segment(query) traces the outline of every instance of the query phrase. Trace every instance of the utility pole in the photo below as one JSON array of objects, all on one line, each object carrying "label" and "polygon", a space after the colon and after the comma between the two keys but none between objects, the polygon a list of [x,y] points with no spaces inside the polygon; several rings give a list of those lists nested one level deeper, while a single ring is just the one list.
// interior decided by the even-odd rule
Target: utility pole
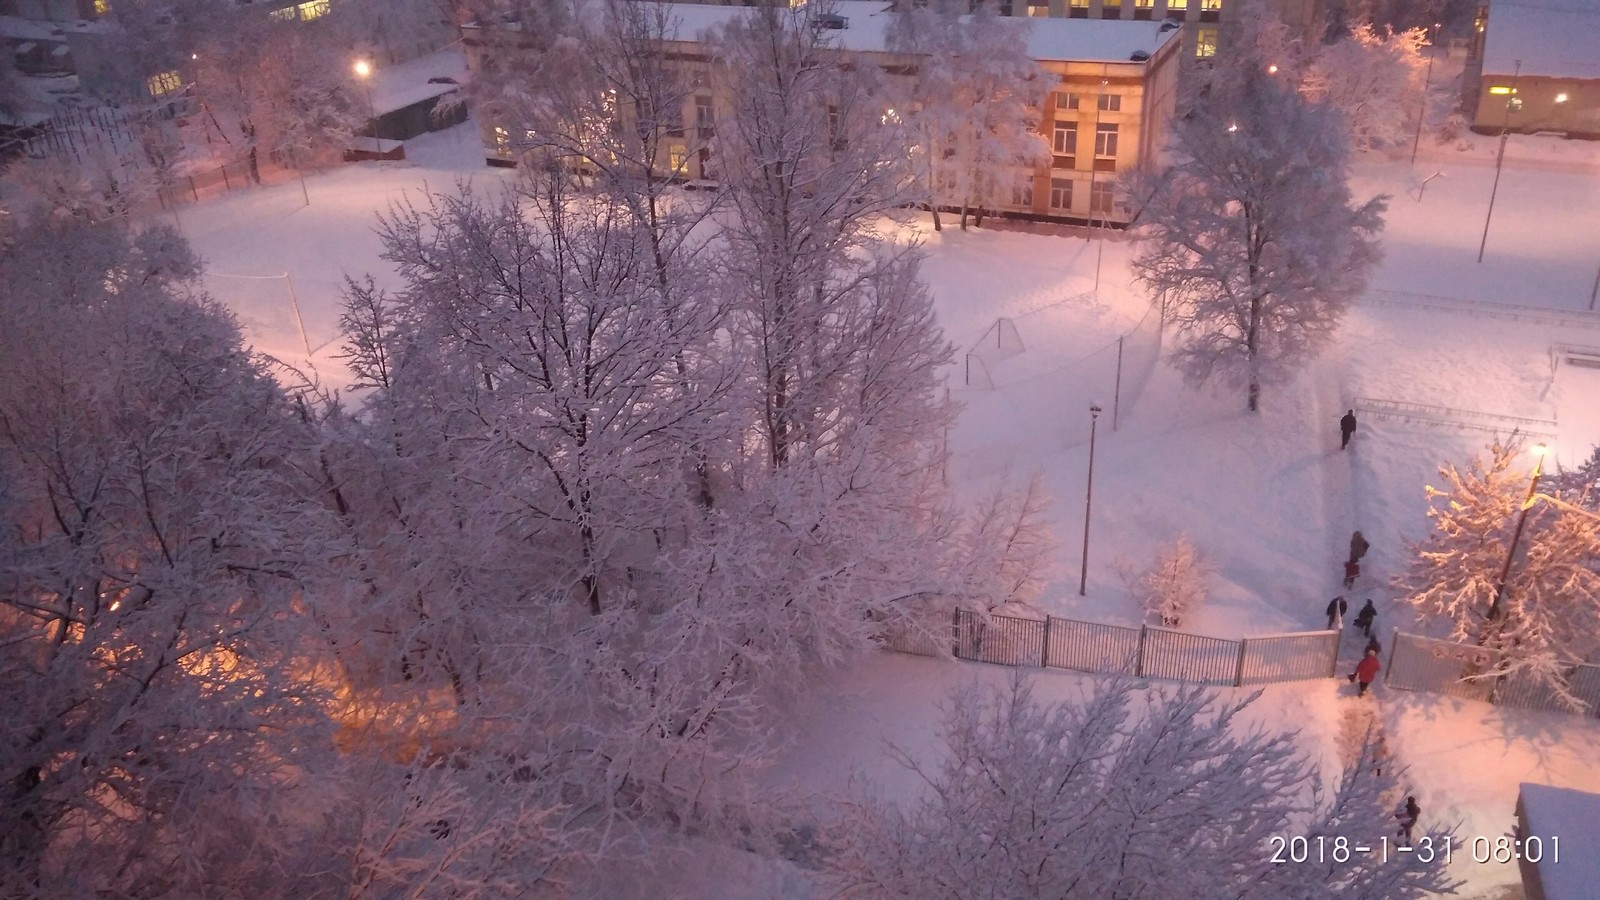
[{"label": "utility pole", "polygon": [[1509,118],[1515,104],[1520,106],[1520,101],[1516,95],[1521,62],[1519,58],[1515,63],[1514,75],[1506,103],[1501,132],[1494,180],[1477,261],[1482,262],[1502,169],[1508,133]]},{"label": "utility pole", "polygon": [[1091,436],[1089,444],[1088,473],[1085,508],[1085,518],[1079,596],[1086,596],[1087,569],[1089,542],[1090,520],[1092,505],[1092,489],[1097,417],[1102,410],[1098,403],[1090,406],[1091,420]]},{"label": "utility pole", "polygon": [[1433,65],[1438,33],[1441,27],[1441,23],[1434,23],[1429,42],[1429,56],[1419,109],[1418,119],[1411,158],[1411,165],[1415,164],[1420,142],[1420,133],[1427,115],[1428,101],[1428,92],[1431,85],[1431,70]]}]

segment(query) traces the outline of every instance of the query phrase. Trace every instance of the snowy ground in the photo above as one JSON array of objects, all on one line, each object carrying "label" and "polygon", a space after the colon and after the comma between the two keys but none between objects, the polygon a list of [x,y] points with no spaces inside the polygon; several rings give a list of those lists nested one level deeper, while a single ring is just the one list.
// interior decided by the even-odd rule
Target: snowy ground
[{"label": "snowy ground", "polygon": [[[947,334],[963,353],[982,344],[998,317],[1011,317],[1024,350],[986,359],[995,390],[968,388],[960,363],[952,373],[952,393],[968,406],[951,439],[955,486],[964,493],[1041,470],[1053,494],[1058,571],[1041,605],[1058,615],[1130,623],[1138,620],[1118,570],[1147,565],[1159,545],[1186,531],[1217,566],[1209,603],[1185,627],[1222,637],[1318,627],[1352,528],[1360,528],[1374,545],[1359,593],[1379,602],[1381,628],[1414,626],[1381,587],[1425,525],[1423,488],[1442,461],[1464,461],[1488,443],[1489,432],[1367,417],[1349,453],[1338,450],[1337,419],[1360,396],[1557,421],[1558,456],[1570,463],[1600,439],[1600,371],[1551,367],[1552,343],[1600,346],[1600,315],[1585,315],[1600,258],[1600,146],[1513,139],[1483,264],[1475,262],[1494,171],[1479,142],[1462,151],[1429,147],[1415,168],[1381,161],[1361,166],[1357,192],[1393,194],[1383,261],[1370,298],[1460,305],[1457,311],[1362,303],[1353,310],[1334,348],[1293,383],[1268,387],[1261,415],[1247,415],[1239,392],[1192,392],[1164,365],[1125,383],[1116,430],[1109,427],[1106,355],[1148,312],[1149,301],[1130,286],[1127,242],[998,230],[932,232],[925,222],[904,233],[927,246],[926,269]],[[300,365],[309,361],[331,385],[346,383],[335,338],[342,278],[369,272],[390,282],[372,226],[374,210],[424,186],[448,189],[461,177],[486,185],[512,176],[483,166],[476,128],[469,124],[408,142],[406,163],[354,165],[307,177],[308,206],[295,180],[182,208],[181,226],[212,266],[211,289],[237,311],[256,347]],[[1485,704],[1379,690],[1379,701],[1397,758],[1408,766],[1426,817],[1461,822],[1463,836],[1499,835],[1509,823],[1519,780],[1600,791],[1600,725],[1561,715],[1498,709]],[[901,796],[917,786],[880,752],[885,741],[926,749],[934,736],[937,700],[953,685],[971,677],[997,684],[1004,669],[885,655],[838,674],[798,717],[797,735],[773,778],[811,790],[838,790],[855,774]],[[1262,719],[1301,727],[1308,752],[1328,760],[1346,698],[1338,682],[1271,686],[1262,702]],[[1098,425],[1087,597],[1077,595],[1091,401],[1108,407]],[[1459,300],[1510,303],[1571,311],[1571,322],[1504,321]],[[1518,878],[1513,868],[1457,864],[1472,896],[1492,896]],[[1081,689],[1083,675],[1041,674],[1041,692],[1055,697]],[[305,326],[304,345],[284,278],[289,274]],[[1442,168],[1446,173],[1415,199],[1420,179]],[[749,896],[749,888],[724,888],[722,896]]]}]

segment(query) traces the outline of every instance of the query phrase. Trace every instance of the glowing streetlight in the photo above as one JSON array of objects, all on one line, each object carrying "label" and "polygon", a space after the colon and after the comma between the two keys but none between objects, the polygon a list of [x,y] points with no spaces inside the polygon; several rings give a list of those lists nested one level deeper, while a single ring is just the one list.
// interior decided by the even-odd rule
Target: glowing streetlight
[{"label": "glowing streetlight", "polygon": [[1230,123],[1227,128],[1227,132],[1231,134],[1236,133],[1239,127],[1236,123]]},{"label": "glowing streetlight", "polygon": [[1267,68],[1268,74],[1274,75],[1278,73],[1279,67],[1275,64],[1270,64]]},{"label": "glowing streetlight", "polygon": [[369,124],[374,142],[374,150],[376,155],[381,156],[381,147],[378,136],[378,123],[371,85],[371,77],[373,69],[369,61],[365,59],[358,59],[353,65],[353,70],[356,76],[363,82],[369,109]]},{"label": "glowing streetlight", "polygon": [[1495,596],[1488,613],[1488,621],[1493,622],[1499,619],[1502,614],[1502,604],[1511,567],[1522,536],[1529,511],[1533,505],[1538,484],[1542,474],[1542,464],[1549,450],[1547,445],[1540,443],[1531,448],[1536,460],[1527,494],[1523,503],[1506,558],[1498,577]]}]

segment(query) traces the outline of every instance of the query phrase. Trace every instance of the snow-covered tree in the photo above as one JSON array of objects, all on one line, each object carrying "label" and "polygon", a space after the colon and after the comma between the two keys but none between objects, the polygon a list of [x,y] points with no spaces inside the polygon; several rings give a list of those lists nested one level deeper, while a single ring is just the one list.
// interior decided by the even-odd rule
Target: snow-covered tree
[{"label": "snow-covered tree", "polygon": [[[1529,476],[1517,443],[1496,441],[1487,452],[1464,469],[1448,463],[1439,470],[1444,487],[1428,489],[1433,530],[1412,548],[1416,556],[1396,584],[1423,617],[1448,626],[1451,638],[1483,644],[1501,651],[1506,660],[1493,674],[1522,672],[1572,700],[1563,676],[1572,664],[1591,661],[1600,650],[1600,629],[1594,627],[1600,606],[1600,521],[1582,510],[1528,496]],[[1509,569],[1505,569],[1523,510],[1527,518]],[[1502,570],[1506,572],[1504,593],[1499,591]]]},{"label": "snow-covered tree", "polygon": [[1285,379],[1327,345],[1350,301],[1377,260],[1383,197],[1353,205],[1349,186],[1347,142],[1338,113],[1325,105],[1308,102],[1256,64],[1216,85],[1207,100],[1175,123],[1172,164],[1137,173],[1129,180],[1142,244],[1133,263],[1139,279],[1162,299],[1167,320],[1176,324],[1180,340],[1169,357],[1192,384],[1217,380],[1246,389],[1248,409],[1257,411],[1262,383]]},{"label": "snow-covered tree", "polygon": [[904,122],[915,139],[913,159],[916,194],[932,208],[936,230],[941,228],[939,206],[957,206],[962,209],[961,225],[964,230],[971,210],[980,225],[985,207],[1008,195],[1020,170],[1031,174],[1033,166],[1050,155],[1046,139],[1037,132],[1042,102],[1052,83],[1049,74],[1027,53],[1027,24],[999,17],[989,2],[973,4],[964,0],[943,0],[906,9],[895,16],[886,38],[892,50],[916,57],[916,71],[901,81],[894,116]]},{"label": "snow-covered tree", "polygon": [[1451,887],[1439,858],[1429,865],[1407,856],[1350,853],[1347,861],[1275,865],[1273,837],[1293,835],[1373,844],[1394,830],[1382,799],[1395,775],[1378,776],[1364,763],[1346,770],[1326,799],[1317,772],[1298,751],[1292,733],[1245,725],[1251,698],[1225,702],[1199,686],[1144,693],[1131,679],[1099,681],[1083,699],[1052,706],[1035,698],[1031,684],[1019,673],[1007,688],[987,692],[968,686],[945,702],[941,758],[926,761],[895,748],[894,757],[924,781],[924,795],[901,806],[868,798],[852,808],[825,858],[827,873],[845,896],[942,898],[1145,897],[1418,897]]},{"label": "snow-covered tree", "polygon": [[1184,617],[1204,602],[1206,595],[1206,579],[1212,569],[1202,558],[1187,535],[1182,533],[1174,542],[1159,549],[1154,564],[1137,578],[1132,588],[1142,608],[1151,619],[1166,627],[1177,628]]},{"label": "snow-covered tree", "polygon": [[1404,145],[1409,140],[1418,114],[1426,61],[1421,54],[1428,41],[1425,29],[1380,32],[1365,21],[1353,27],[1345,38],[1321,48],[1301,79],[1301,92],[1311,100],[1322,101],[1343,113],[1348,128],[1351,148],[1357,151],[1392,148]]},{"label": "snow-covered tree", "polygon": [[235,893],[280,869],[285,856],[271,852],[211,854],[206,834],[247,835],[288,808],[280,802],[326,742],[319,700],[325,691],[305,670],[321,651],[305,617],[308,560],[318,559],[319,508],[307,502],[303,469],[312,438],[281,391],[244,349],[232,315],[192,290],[199,266],[176,233],[159,227],[137,234],[70,216],[34,218],[0,256],[0,541],[0,687],[10,699],[0,729],[0,833],[5,849],[0,881],[7,896],[61,896]]},{"label": "snow-covered tree", "polygon": [[368,117],[365,101],[358,100],[351,59],[341,31],[327,23],[283,21],[263,14],[263,10],[247,7],[211,9],[194,39],[192,92],[202,111],[193,118],[199,139],[246,159],[252,179],[258,180],[263,157],[275,157],[287,164],[302,164],[331,155],[347,146],[351,136]]}]

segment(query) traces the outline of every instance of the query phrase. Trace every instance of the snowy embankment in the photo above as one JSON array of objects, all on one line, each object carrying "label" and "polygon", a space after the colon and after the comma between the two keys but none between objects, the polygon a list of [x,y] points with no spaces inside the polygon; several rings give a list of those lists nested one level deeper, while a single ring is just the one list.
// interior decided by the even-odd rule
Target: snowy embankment
[{"label": "snowy embankment", "polygon": [[[1294,383],[1268,386],[1261,415],[1246,415],[1241,391],[1191,391],[1164,364],[1128,383],[1113,431],[1100,359],[1148,312],[1149,300],[1131,287],[1128,243],[990,230],[934,234],[923,223],[904,233],[927,246],[926,272],[949,338],[964,354],[1003,316],[1014,320],[1023,349],[993,366],[994,390],[969,388],[958,362],[951,390],[968,408],[951,436],[953,487],[965,498],[1041,469],[1052,494],[1057,569],[1040,605],[1057,615],[1128,624],[1140,619],[1118,570],[1148,566],[1158,547],[1185,531],[1217,567],[1209,601],[1184,628],[1228,637],[1319,627],[1327,599],[1340,591],[1338,566],[1351,530],[1359,527],[1374,545],[1355,599],[1377,600],[1380,630],[1416,627],[1383,588],[1426,525],[1424,488],[1442,461],[1464,461],[1488,443],[1489,431],[1366,416],[1349,452],[1338,450],[1337,419],[1359,397],[1556,421],[1558,459],[1573,460],[1600,437],[1600,371],[1551,366],[1553,343],[1600,345],[1600,330],[1377,302],[1355,306],[1334,346]],[[339,289],[346,274],[392,281],[373,230],[374,213],[413,190],[450,188],[459,178],[499,184],[509,173],[484,167],[475,125],[469,124],[408,142],[406,163],[352,165],[307,177],[308,206],[293,182],[180,207],[182,227],[211,265],[211,290],[238,312],[256,347],[298,365],[310,361],[331,386],[349,381],[336,356]],[[1494,169],[1475,157],[1440,165],[1369,164],[1361,169],[1356,192],[1394,194],[1373,300],[1406,302],[1404,294],[1427,295],[1434,307],[1465,299],[1584,311],[1600,258],[1600,173],[1586,164],[1519,163],[1513,140],[1482,265],[1475,262]],[[1378,695],[1393,752],[1407,766],[1426,821],[1460,821],[1463,836],[1498,835],[1509,823],[1519,780],[1600,790],[1600,726],[1571,717],[1380,689]],[[918,785],[881,751],[888,740],[926,757],[934,747],[940,698],[968,678],[999,684],[1007,669],[883,654],[837,673],[794,717],[794,736],[771,778],[807,792],[840,790],[855,775],[896,796],[910,796]],[[1271,686],[1256,711],[1260,721],[1299,728],[1308,754],[1332,764],[1347,685],[1317,681]],[[1087,596],[1078,597],[1091,401],[1107,406],[1097,425]],[[1514,868],[1460,864],[1470,896],[1486,896],[1517,879]],[[1039,677],[1041,696],[1066,697],[1080,690],[1085,676],[1052,671]],[[308,358],[283,280],[231,278],[290,274],[311,352]],[[691,894],[746,897],[753,891],[704,881]],[[1419,202],[1405,193],[1441,167]]]}]

